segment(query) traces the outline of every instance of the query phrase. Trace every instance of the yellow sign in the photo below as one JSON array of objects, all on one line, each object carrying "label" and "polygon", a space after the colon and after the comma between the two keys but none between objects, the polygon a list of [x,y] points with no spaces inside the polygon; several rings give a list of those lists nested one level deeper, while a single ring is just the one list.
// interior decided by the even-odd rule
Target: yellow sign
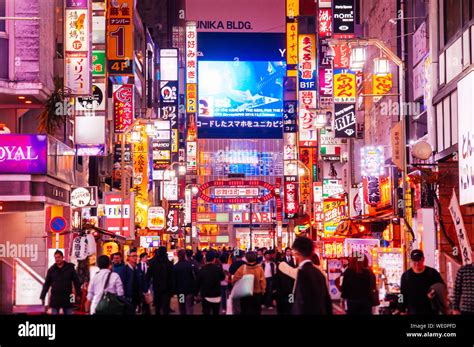
[{"label": "yellow sign", "polygon": [[343,199],[325,199],[323,203],[324,213],[324,233],[325,237],[329,237],[334,234],[342,219],[346,217],[345,200]]},{"label": "yellow sign", "polygon": [[392,75],[390,72],[389,74],[380,76],[378,75],[373,75],[373,94],[376,95],[384,95],[391,91],[393,84]]},{"label": "yellow sign", "polygon": [[103,255],[105,255],[109,257],[113,254],[119,252],[119,247],[117,243],[113,242],[106,242],[108,243],[104,243],[103,250]]},{"label": "yellow sign", "polygon": [[286,47],[287,49],[286,53],[287,59],[287,64],[290,65],[297,65],[298,63],[298,25],[295,21],[295,23],[287,23],[286,35],[287,43]]},{"label": "yellow sign", "polygon": [[290,18],[293,18],[298,16],[299,14],[299,0],[287,0],[286,3],[286,16]]},{"label": "yellow sign", "polygon": [[356,99],[356,75],[348,70],[342,69],[334,69],[334,103],[354,103]]},{"label": "yellow sign", "polygon": [[403,123],[399,122],[392,128],[391,132],[392,156],[392,160],[397,167],[401,170],[403,170],[402,151],[403,151],[402,138],[402,124]]},{"label": "yellow sign", "polygon": [[148,151],[148,138],[144,127],[142,127],[140,141],[133,143],[133,185],[132,189],[135,193],[135,223],[142,227],[142,228],[147,227],[148,211],[149,204],[148,199],[149,164]]},{"label": "yellow sign", "polygon": [[186,97],[187,103],[186,101],[187,111],[189,113],[196,113],[197,111],[197,85],[195,84],[187,84],[186,87]]},{"label": "yellow sign", "polygon": [[133,51],[134,47],[133,24],[133,20],[134,0],[116,0],[112,1],[108,1],[107,20],[107,64],[109,73],[117,75],[133,75]]}]

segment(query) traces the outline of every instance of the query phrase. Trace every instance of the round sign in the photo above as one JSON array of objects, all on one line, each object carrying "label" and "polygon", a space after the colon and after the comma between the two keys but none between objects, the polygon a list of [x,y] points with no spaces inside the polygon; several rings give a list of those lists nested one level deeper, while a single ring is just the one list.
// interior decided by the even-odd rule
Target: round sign
[{"label": "round sign", "polygon": [[75,206],[80,208],[88,206],[91,201],[91,195],[90,191],[85,188],[80,187],[75,189],[71,192],[71,205]]},{"label": "round sign", "polygon": [[58,216],[51,219],[50,224],[50,230],[53,232],[60,233],[66,230],[67,224],[66,220],[62,217]]}]

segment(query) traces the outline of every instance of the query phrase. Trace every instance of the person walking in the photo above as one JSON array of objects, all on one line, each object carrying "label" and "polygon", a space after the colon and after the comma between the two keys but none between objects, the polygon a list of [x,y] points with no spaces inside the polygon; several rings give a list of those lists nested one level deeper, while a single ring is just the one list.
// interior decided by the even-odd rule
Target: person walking
[{"label": "person walking", "polygon": [[313,241],[306,237],[297,237],[292,246],[293,252],[298,269],[294,292],[294,303],[292,307],[292,314],[299,315],[332,315],[332,304],[324,275],[321,272],[312,262],[312,255],[314,251]]},{"label": "person walking", "polygon": [[181,315],[193,315],[193,306],[195,282],[195,277],[193,263],[186,258],[186,250],[182,249],[178,251],[178,262],[174,265],[173,270],[173,284],[174,291],[178,298],[179,307],[179,311]]},{"label": "person walking", "polygon": [[232,279],[233,285],[245,275],[250,274],[254,275],[254,280],[253,295],[246,297],[240,299],[240,313],[243,315],[260,315],[263,295],[265,293],[266,283],[264,271],[261,265],[257,263],[257,253],[251,251],[246,253],[246,257],[247,263],[239,268]]},{"label": "person walking", "polygon": [[474,264],[469,264],[461,267],[458,271],[456,277],[454,291],[453,310],[453,314],[458,315],[460,314],[465,315],[474,315]]},{"label": "person walking", "polygon": [[[291,314],[291,310],[292,304],[291,296],[293,291],[295,279],[289,276],[284,273],[278,268],[278,269],[273,281],[273,288],[275,291],[275,302],[277,310],[278,315],[287,315]],[[282,261],[282,262],[289,266],[286,262]]]},{"label": "person walking", "polygon": [[195,292],[197,294],[199,293],[202,299],[202,311],[204,315],[219,315],[219,311],[221,303],[221,281],[225,279],[225,274],[221,267],[216,264],[217,254],[211,250],[206,253],[206,264],[202,267],[197,276]]},{"label": "person walking", "polygon": [[139,257],[139,262],[137,265],[137,273],[139,280],[141,284],[142,293],[140,301],[140,310],[143,315],[149,315],[151,312],[149,301],[147,303],[147,296],[152,295],[149,291],[150,285],[146,279],[147,272],[149,267],[148,260],[148,253],[141,253]]},{"label": "person walking", "polygon": [[137,269],[138,259],[137,249],[130,249],[127,260],[128,262],[123,271],[123,278],[122,282],[124,290],[124,295],[126,302],[127,306],[126,313],[134,315],[140,303],[143,292],[143,282]]},{"label": "person walking", "polygon": [[244,259],[243,261],[244,256],[244,252],[241,250],[239,250],[235,257],[235,261],[230,265],[229,270],[230,275],[235,275],[235,274],[240,267],[246,263]]},{"label": "person walking", "polygon": [[220,256],[220,265],[225,274],[225,278],[221,281],[221,308],[224,314],[226,313],[227,307],[227,296],[229,284],[229,272],[230,264],[228,263],[230,255],[226,252],[223,252]]},{"label": "person walking", "polygon": [[294,258],[292,254],[292,251],[290,247],[287,247],[285,250],[285,255],[283,261],[292,267],[295,268],[296,266]]},{"label": "person walking", "polygon": [[150,263],[146,278],[147,282],[150,283],[153,289],[154,299],[154,303],[157,315],[168,315],[170,312],[170,302],[173,285],[173,265],[168,258],[166,247],[160,246],[154,256]]},{"label": "person walking", "polygon": [[277,271],[277,267],[275,263],[271,260],[272,255],[270,251],[266,251],[264,254],[264,259],[262,263],[262,268],[264,272],[266,283],[266,287],[263,302],[264,306],[268,309],[273,309],[273,280],[275,275]]},{"label": "person walking", "polygon": [[[86,312],[90,312],[91,315],[95,313],[96,308],[103,295],[104,291],[114,294],[120,297],[124,296],[123,286],[120,278],[118,274],[110,270],[111,261],[106,255],[102,255],[97,258],[97,263],[99,270],[89,283],[86,306]],[[108,286],[105,286],[106,282]]]},{"label": "person walking", "polygon": [[411,251],[410,257],[412,262],[412,268],[403,273],[401,280],[401,293],[400,302],[401,313],[420,315],[432,315],[436,313],[431,304],[430,300],[434,298],[435,292],[431,287],[437,283],[445,284],[438,271],[430,267],[424,265],[425,260],[423,252],[418,249]]},{"label": "person walking", "polygon": [[[57,249],[54,254],[55,263],[48,270],[40,297],[44,307],[45,297],[51,287],[51,293],[49,306],[51,307],[53,315],[59,315],[61,307],[64,315],[73,315],[73,306],[79,300],[75,299],[81,297],[81,286],[79,278],[75,270],[74,265],[65,261],[63,253]],[[72,289],[73,285],[75,289],[75,295],[74,297]]]},{"label": "person walking", "polygon": [[349,266],[343,274],[344,278],[342,285],[341,297],[347,300],[347,309],[346,313],[349,315],[368,315],[372,314],[372,298],[375,288],[375,277],[371,271],[364,267],[364,260],[353,256],[349,261]]}]

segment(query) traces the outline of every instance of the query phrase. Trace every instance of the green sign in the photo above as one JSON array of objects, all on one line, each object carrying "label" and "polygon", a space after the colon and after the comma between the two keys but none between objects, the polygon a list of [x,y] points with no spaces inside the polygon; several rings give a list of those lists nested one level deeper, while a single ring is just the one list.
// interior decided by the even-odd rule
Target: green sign
[{"label": "green sign", "polygon": [[93,70],[92,72],[93,76],[105,76],[105,51],[93,51],[92,56],[92,64]]}]

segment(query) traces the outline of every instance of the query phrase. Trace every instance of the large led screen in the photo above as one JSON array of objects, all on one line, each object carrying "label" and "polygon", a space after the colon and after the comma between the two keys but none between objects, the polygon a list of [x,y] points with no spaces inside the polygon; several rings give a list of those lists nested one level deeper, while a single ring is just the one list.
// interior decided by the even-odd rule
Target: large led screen
[{"label": "large led screen", "polygon": [[282,128],[283,98],[283,78],[286,73],[285,63],[281,61],[200,61],[198,73],[199,115],[200,138],[206,137],[211,138],[227,137],[236,138],[281,138]]}]

